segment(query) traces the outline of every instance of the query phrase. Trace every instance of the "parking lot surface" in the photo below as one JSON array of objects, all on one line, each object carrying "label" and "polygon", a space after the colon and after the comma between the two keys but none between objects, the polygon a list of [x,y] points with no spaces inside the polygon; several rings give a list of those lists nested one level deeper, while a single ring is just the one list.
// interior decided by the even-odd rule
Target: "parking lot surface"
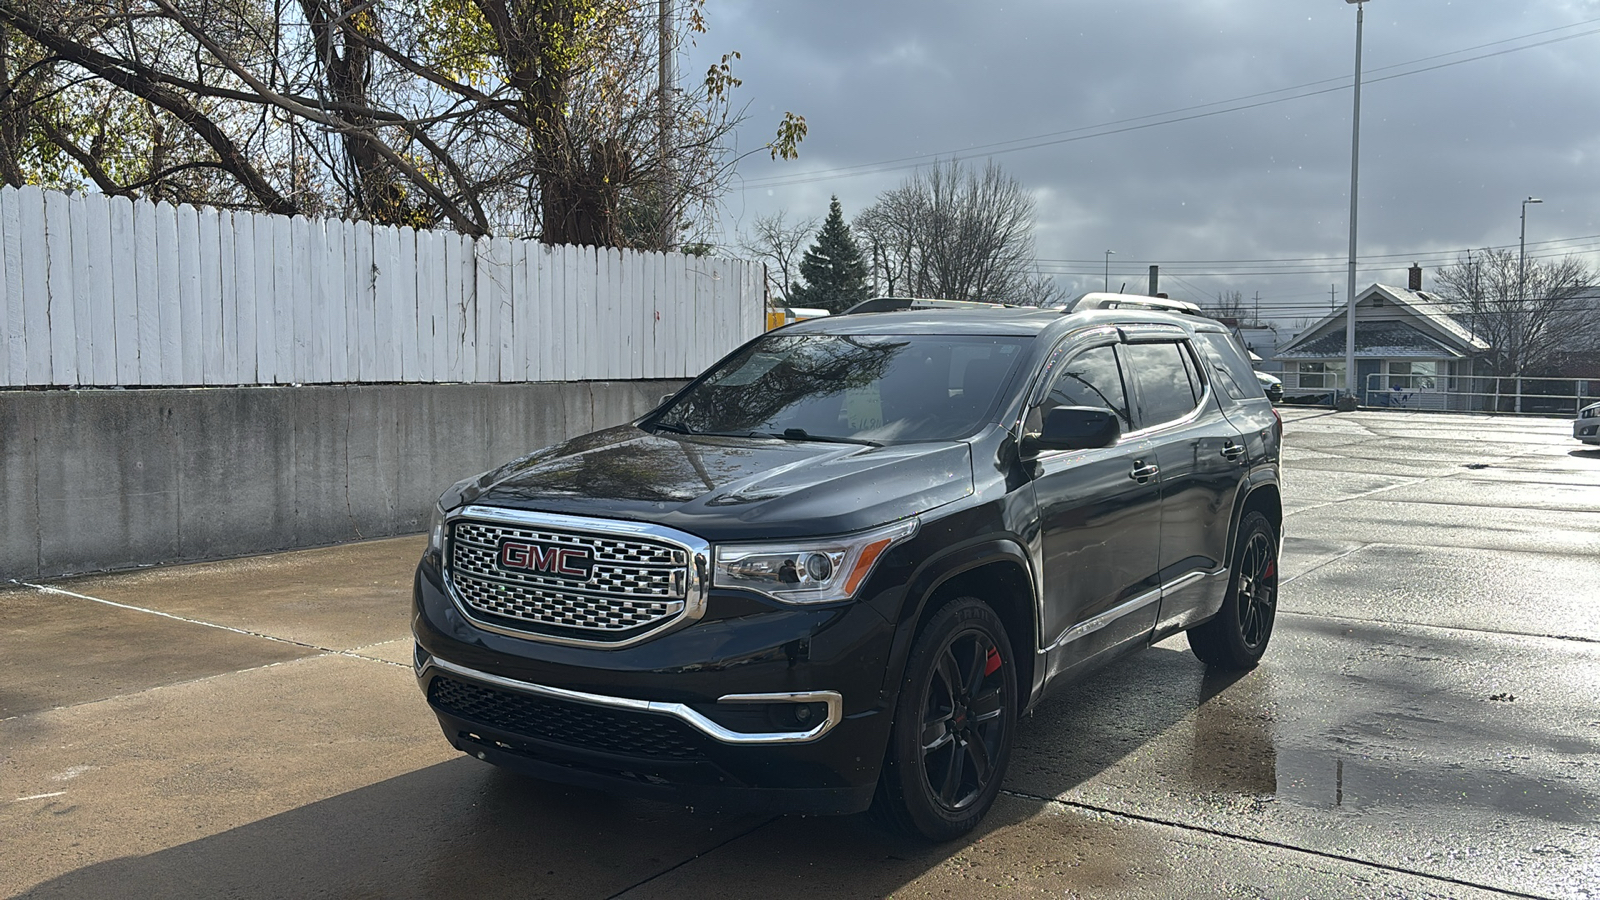
[{"label": "parking lot surface", "polygon": [[1012,897],[1600,897],[1600,450],[1575,443],[1565,419],[1286,410],[1286,536],[1278,627],[1264,664],[1242,677],[1209,677],[1178,636],[1065,690],[1024,721],[1003,796],[981,831],[965,841],[930,847],[888,837],[863,818],[728,817],[531,781],[460,755],[445,743],[409,672],[408,587],[422,539],[409,538],[0,589],[0,895],[35,897],[166,896],[308,897]]}]

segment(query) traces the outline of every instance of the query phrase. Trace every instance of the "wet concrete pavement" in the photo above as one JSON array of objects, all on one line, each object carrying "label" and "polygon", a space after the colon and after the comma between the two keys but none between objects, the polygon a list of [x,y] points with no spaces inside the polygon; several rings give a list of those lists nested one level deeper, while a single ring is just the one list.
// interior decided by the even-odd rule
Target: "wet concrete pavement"
[{"label": "wet concrete pavement", "polygon": [[1208,676],[1179,637],[1107,669],[1050,701],[1023,723],[1006,790],[980,835],[949,845],[926,847],[885,836],[863,819],[718,816],[525,780],[454,753],[441,737],[408,669],[407,589],[421,540],[413,538],[0,589],[0,895],[39,897],[161,896],[568,897],[832,896],[1341,897],[1600,897],[1600,452],[1579,450],[1564,420],[1290,411],[1286,468],[1288,521],[1280,618],[1267,661],[1239,679]]}]

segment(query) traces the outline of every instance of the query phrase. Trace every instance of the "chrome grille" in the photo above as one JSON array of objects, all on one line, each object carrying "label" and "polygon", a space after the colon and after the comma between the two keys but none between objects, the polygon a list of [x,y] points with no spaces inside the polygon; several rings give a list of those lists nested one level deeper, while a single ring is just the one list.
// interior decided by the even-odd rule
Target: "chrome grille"
[{"label": "chrome grille", "polygon": [[667,618],[683,608],[683,601],[639,601],[590,597],[572,592],[508,585],[475,578],[458,572],[454,583],[463,600],[476,610],[498,616],[566,628],[577,628],[604,631],[626,631]]},{"label": "chrome grille", "polygon": [[[602,557],[597,556],[587,588],[634,596],[666,598],[682,594],[681,587],[674,591],[674,581],[682,582],[682,563],[675,569],[659,566],[648,569],[606,564],[599,561]],[[496,546],[481,546],[458,539],[454,547],[453,557],[457,571],[491,574],[496,578],[521,585],[560,588],[572,587],[573,580],[539,576],[529,573],[509,572],[496,568]],[[485,530],[480,527],[472,530],[480,533]],[[567,546],[575,546],[567,542],[561,542]]]},{"label": "chrome grille", "polygon": [[[467,613],[485,615],[516,633],[566,642],[613,644],[632,642],[691,614],[697,618],[701,607],[696,601],[700,585],[690,559],[704,553],[669,540],[630,533],[623,537],[604,534],[607,521],[513,513],[520,521],[502,523],[463,518],[451,524],[449,576],[457,599]],[[496,564],[501,546],[507,540],[584,552],[592,563],[587,580],[522,570],[509,571]],[[541,524],[541,519],[582,524],[581,529]],[[629,523],[614,523],[619,529],[640,530]]]}]

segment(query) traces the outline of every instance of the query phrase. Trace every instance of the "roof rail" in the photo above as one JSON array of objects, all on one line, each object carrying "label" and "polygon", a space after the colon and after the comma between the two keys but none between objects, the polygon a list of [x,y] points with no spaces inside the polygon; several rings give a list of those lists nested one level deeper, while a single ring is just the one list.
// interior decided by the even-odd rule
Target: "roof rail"
[{"label": "roof rail", "polygon": [[1116,294],[1105,292],[1091,292],[1083,295],[1065,307],[1063,312],[1073,312],[1097,309],[1137,308],[1200,316],[1204,315],[1199,305],[1189,302],[1167,298],[1128,294]]},{"label": "roof rail", "polygon": [[967,301],[930,298],[878,297],[863,301],[845,310],[841,315],[864,313],[932,309],[985,308],[983,309],[1009,308],[1011,304],[980,301]]}]

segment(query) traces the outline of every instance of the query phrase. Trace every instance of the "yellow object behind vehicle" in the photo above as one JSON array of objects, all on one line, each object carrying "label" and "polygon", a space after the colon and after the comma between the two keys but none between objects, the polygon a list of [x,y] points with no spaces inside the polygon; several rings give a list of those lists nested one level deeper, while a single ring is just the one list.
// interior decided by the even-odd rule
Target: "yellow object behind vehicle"
[{"label": "yellow object behind vehicle", "polygon": [[767,331],[792,323],[809,319],[830,316],[828,310],[817,308],[787,307],[769,307],[767,314]]}]

